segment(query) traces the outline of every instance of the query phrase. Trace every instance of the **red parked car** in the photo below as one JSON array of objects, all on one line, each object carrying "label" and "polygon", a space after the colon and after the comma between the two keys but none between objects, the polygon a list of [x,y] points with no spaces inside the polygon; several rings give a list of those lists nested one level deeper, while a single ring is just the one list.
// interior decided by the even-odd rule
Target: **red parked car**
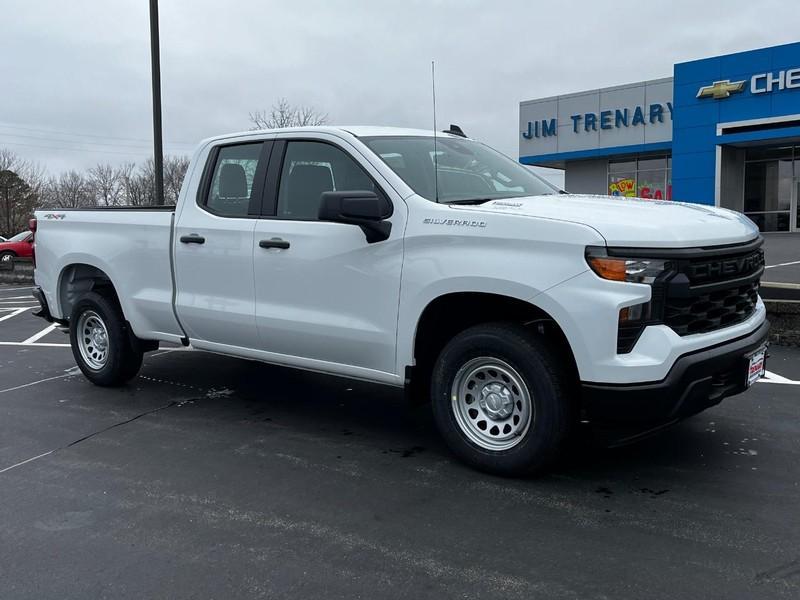
[{"label": "red parked car", "polygon": [[29,231],[24,231],[10,238],[4,242],[0,242],[0,263],[5,263],[15,258],[31,258],[33,251],[33,233]]}]

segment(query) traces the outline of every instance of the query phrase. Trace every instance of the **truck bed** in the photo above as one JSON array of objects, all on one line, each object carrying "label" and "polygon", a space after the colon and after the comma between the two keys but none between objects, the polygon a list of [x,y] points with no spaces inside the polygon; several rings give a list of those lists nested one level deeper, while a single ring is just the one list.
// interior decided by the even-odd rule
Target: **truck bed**
[{"label": "truck bed", "polygon": [[180,339],[181,331],[173,312],[172,239],[174,206],[140,207],[116,207],[43,210],[36,212],[37,226],[35,245],[37,264],[35,275],[36,283],[42,287],[52,314],[55,318],[68,318],[70,287],[78,288],[83,270],[99,269],[113,284],[126,315],[136,335],[144,339]]}]

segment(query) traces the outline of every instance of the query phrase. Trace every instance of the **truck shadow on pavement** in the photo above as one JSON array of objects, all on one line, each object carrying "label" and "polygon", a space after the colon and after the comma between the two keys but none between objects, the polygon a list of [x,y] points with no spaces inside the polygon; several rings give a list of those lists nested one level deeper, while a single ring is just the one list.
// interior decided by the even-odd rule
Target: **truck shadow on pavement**
[{"label": "truck shadow on pavement", "polygon": [[[501,481],[515,481],[478,473],[463,465],[449,452],[436,431],[428,403],[412,407],[399,389],[198,352],[175,352],[148,363],[142,373],[142,379],[174,386],[182,395],[198,392],[186,401],[193,406],[194,426],[201,428],[222,423],[241,427],[241,440],[286,436],[299,454],[308,455],[307,460],[319,459],[326,453],[340,457],[343,448],[350,449],[350,461],[363,461],[365,470],[383,463],[385,458],[414,459],[417,468],[456,478],[475,477]],[[607,448],[599,445],[589,430],[579,430],[564,456],[548,474],[532,479],[540,484],[571,479],[590,483],[652,476],[664,472],[672,474],[727,469],[732,455],[739,452],[739,447],[719,441],[723,436],[738,441],[749,436],[742,424],[719,413],[718,407],[664,430],[653,436],[619,448]],[[664,490],[642,486],[644,495],[660,495]],[[264,444],[258,451],[264,459],[270,456],[270,444]],[[304,438],[310,447],[302,449]]]}]

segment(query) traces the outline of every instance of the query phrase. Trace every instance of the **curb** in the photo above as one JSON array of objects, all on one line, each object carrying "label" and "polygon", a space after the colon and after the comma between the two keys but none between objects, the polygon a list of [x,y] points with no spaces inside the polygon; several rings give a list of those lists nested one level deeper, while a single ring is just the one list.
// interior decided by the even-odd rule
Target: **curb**
[{"label": "curb", "polygon": [[777,300],[765,299],[764,303],[767,309],[767,315],[771,324],[770,335],[770,339],[773,343],[781,345],[800,345],[800,300]]},{"label": "curb", "polygon": [[16,259],[11,262],[11,268],[6,268],[0,269],[0,283],[24,284],[33,284],[34,280],[34,269],[32,261],[24,259]]}]

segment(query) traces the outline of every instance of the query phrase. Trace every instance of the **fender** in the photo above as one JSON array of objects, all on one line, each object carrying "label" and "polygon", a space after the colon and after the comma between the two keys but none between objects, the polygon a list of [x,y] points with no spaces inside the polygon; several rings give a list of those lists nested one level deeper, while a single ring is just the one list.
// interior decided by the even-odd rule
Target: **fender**
[{"label": "fender", "polygon": [[541,291],[527,285],[514,281],[498,278],[461,276],[438,280],[423,288],[412,298],[405,298],[401,301],[398,319],[397,366],[397,373],[402,374],[406,366],[414,364],[414,345],[417,335],[417,330],[420,319],[426,308],[435,300],[445,295],[456,293],[483,293],[504,296],[534,304],[529,301]]}]

